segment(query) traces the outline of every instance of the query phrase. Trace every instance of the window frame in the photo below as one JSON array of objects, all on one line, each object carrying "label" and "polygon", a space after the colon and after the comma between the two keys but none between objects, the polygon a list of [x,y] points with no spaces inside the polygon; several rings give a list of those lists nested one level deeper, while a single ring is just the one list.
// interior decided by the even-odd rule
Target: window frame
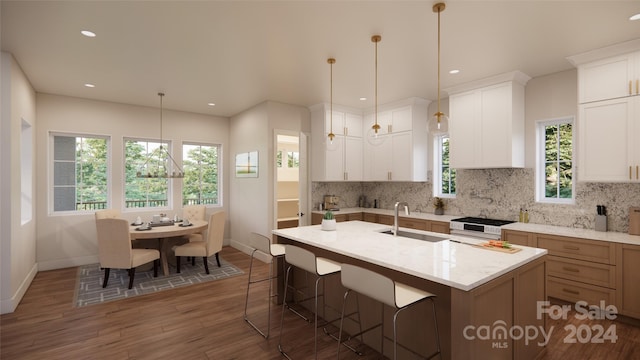
[{"label": "window frame", "polygon": [[57,131],[49,131],[48,138],[49,142],[48,147],[49,156],[48,165],[48,187],[48,201],[48,216],[84,215],[95,212],[95,210],[64,210],[56,211],[55,208],[55,152],[55,137],[68,137],[81,138],[104,139],[106,142],[106,172],[105,176],[106,180],[106,201],[105,208],[110,208],[112,205],[112,197],[113,193],[112,188],[112,141],[111,136],[107,135],[91,133],[80,133]]},{"label": "window frame", "polygon": [[[575,150],[576,148],[576,140],[575,116],[567,116],[563,117],[536,121],[536,155],[535,178],[535,194],[536,202],[540,203],[559,204],[575,204],[576,170],[575,164],[576,160]],[[546,139],[545,130],[547,126],[561,125],[570,124],[572,128],[571,141],[572,152],[571,163],[572,180],[571,187],[572,189],[571,198],[546,198],[546,173],[545,169],[546,159],[545,153],[546,149]]]},{"label": "window frame", "polygon": [[[127,207],[126,189],[127,183],[126,178],[126,164],[127,158],[126,147],[128,141],[141,142],[151,142],[166,145],[166,149],[173,157],[172,141],[168,139],[162,139],[162,143],[159,139],[135,137],[123,137],[122,142],[122,202],[123,212],[129,212],[152,211],[161,210],[159,211],[170,210],[173,208],[173,183],[170,178],[167,178],[167,206],[149,207]],[[146,154],[148,157],[149,153]]]},{"label": "window frame", "polygon": [[[184,171],[184,159],[185,153],[184,149],[185,145],[190,146],[198,146],[217,147],[217,156],[218,180],[217,184],[218,200],[216,204],[204,204],[206,208],[223,207],[223,167],[224,163],[223,152],[222,144],[188,141],[183,141],[181,145],[182,151],[182,156],[181,160]],[[182,191],[184,188],[184,183],[180,195],[180,203],[184,205],[184,199]]]},{"label": "window frame", "polygon": [[[446,193],[446,194],[442,192],[442,159],[443,153],[442,149],[443,139],[448,138],[450,142],[450,137],[448,133],[444,134],[438,135],[433,135],[433,147],[434,151],[433,164],[433,196],[436,197],[454,199],[456,198],[456,193]],[[456,190],[457,188],[457,181],[456,183]]]}]

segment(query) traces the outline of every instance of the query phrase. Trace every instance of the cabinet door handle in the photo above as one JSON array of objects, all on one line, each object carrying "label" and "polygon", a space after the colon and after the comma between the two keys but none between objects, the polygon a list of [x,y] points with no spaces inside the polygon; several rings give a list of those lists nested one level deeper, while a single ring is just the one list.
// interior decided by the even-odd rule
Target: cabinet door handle
[{"label": "cabinet door handle", "polygon": [[348,172],[344,172],[343,175],[343,180],[348,180]]},{"label": "cabinet door handle", "polygon": [[563,267],[563,270],[566,271],[579,273],[580,271],[579,269],[568,267]]},{"label": "cabinet door handle", "polygon": [[344,128],[343,132],[346,137],[348,134],[348,127],[344,127]]},{"label": "cabinet door handle", "polygon": [[632,180],[632,166],[629,166],[629,180]]},{"label": "cabinet door handle", "polygon": [[636,82],[636,94],[637,96],[640,92],[640,79],[637,79]]},{"label": "cabinet door handle", "polygon": [[392,126],[390,123],[388,126],[388,133],[392,133]]},{"label": "cabinet door handle", "polygon": [[564,249],[569,250],[580,250],[580,248],[576,246],[564,245]]},{"label": "cabinet door handle", "polygon": [[640,170],[640,166],[636,165],[636,179],[639,179]]},{"label": "cabinet door handle", "polygon": [[563,292],[570,293],[570,294],[579,295],[579,291],[569,289],[565,288],[563,288]]},{"label": "cabinet door handle", "polygon": [[629,95],[632,95],[632,80],[630,80],[629,83]]}]

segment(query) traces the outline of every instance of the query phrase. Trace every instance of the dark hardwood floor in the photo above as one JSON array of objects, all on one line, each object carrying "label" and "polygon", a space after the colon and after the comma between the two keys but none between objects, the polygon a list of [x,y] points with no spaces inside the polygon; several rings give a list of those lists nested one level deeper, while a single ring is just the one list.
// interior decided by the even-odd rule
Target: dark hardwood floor
[{"label": "dark hardwood floor", "polygon": [[[272,328],[270,340],[265,340],[242,320],[249,263],[249,256],[230,247],[224,247],[221,256],[244,271],[245,275],[82,308],[74,308],[73,301],[77,268],[39,272],[16,311],[0,316],[0,358],[4,360],[17,359],[209,359],[223,360],[238,359],[262,360],[283,358],[277,349],[281,308],[272,306]],[[640,328],[619,322],[606,322],[605,328],[615,323],[618,340],[613,344],[564,344],[564,326],[569,324],[593,326],[594,322],[580,322],[570,315],[568,320],[551,322],[555,330],[544,360],[601,359],[640,359]],[[287,310],[286,319],[285,344],[294,359],[311,359],[313,328]],[[337,348],[336,342],[324,335],[319,339],[320,359],[334,359]],[[341,351],[342,359],[378,359],[377,353],[365,348],[365,356],[358,357],[348,351]],[[267,310],[265,300],[254,297],[256,301],[250,308],[261,313]],[[259,262],[258,271],[266,276],[267,266]],[[266,315],[256,319],[265,323]]]}]

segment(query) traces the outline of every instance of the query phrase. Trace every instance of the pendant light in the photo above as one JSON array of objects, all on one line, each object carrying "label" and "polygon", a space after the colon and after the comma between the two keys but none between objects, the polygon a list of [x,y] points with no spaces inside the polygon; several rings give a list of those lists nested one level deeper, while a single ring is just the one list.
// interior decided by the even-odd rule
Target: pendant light
[{"label": "pendant light", "polygon": [[327,149],[332,151],[337,149],[337,141],[334,141],[336,135],[333,132],[333,69],[333,64],[337,61],[333,58],[327,59],[327,63],[330,64],[330,131],[327,136],[328,140],[326,144]]},{"label": "pendant light", "polygon": [[379,145],[384,141],[384,137],[380,136],[380,131],[381,127],[378,123],[378,44],[381,40],[381,35],[372,35],[371,40],[375,45],[375,81],[374,96],[375,100],[374,117],[374,123],[368,131],[367,139],[370,144],[375,145]]},{"label": "pendant light", "polygon": [[[164,93],[159,92],[158,95],[160,98],[160,145],[158,149],[149,154],[146,161],[141,168],[137,171],[136,176],[140,178],[184,178],[184,173],[180,166],[176,162],[169,152],[167,148],[164,147],[163,142],[162,130],[163,122],[163,101]],[[170,173],[167,165],[169,158],[171,161],[174,169],[178,169]],[[154,154],[158,154],[155,169],[152,168],[153,161],[151,161]]]},{"label": "pendant light", "polygon": [[440,135],[448,133],[448,126],[449,118],[441,111],[440,104],[440,59],[441,53],[440,46],[441,48],[440,21],[440,13],[445,10],[445,3],[436,3],[433,7],[433,12],[437,12],[438,16],[438,32],[437,55],[438,56],[437,63],[437,111],[428,123],[428,131],[433,135]]}]

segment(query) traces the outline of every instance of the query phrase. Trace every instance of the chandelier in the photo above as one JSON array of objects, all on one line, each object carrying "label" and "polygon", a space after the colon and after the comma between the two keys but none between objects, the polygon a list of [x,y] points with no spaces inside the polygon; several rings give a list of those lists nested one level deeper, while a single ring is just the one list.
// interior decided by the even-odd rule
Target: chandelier
[{"label": "chandelier", "polygon": [[448,117],[441,111],[440,106],[440,62],[441,52],[440,47],[441,42],[440,27],[440,16],[441,12],[445,10],[445,3],[436,3],[433,7],[433,12],[437,12],[438,16],[438,31],[437,54],[438,57],[437,62],[437,110],[428,124],[428,130],[431,134],[436,135],[440,135],[448,133]]},{"label": "chandelier", "polygon": [[[151,152],[148,156],[146,161],[138,170],[136,174],[137,178],[184,178],[184,172],[180,166],[176,162],[163,143],[162,129],[163,123],[162,114],[163,116],[163,101],[164,93],[159,92],[158,95],[160,98],[160,143],[159,147]],[[168,166],[169,161],[171,161],[174,170],[169,173]]]}]

